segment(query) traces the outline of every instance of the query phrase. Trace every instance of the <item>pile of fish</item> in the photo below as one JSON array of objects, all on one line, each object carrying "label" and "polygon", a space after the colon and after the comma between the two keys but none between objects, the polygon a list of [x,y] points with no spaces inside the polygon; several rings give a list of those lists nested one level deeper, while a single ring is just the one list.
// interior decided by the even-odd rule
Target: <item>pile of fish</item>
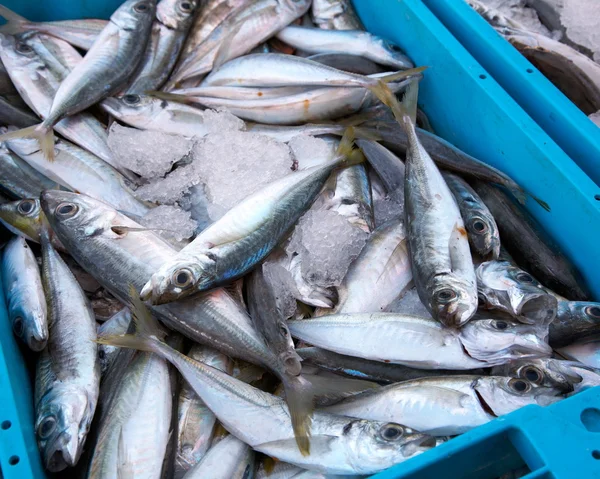
[{"label": "pile of fish", "polygon": [[51,473],[74,467],[84,477],[289,478],[365,476],[389,468],[525,405],[546,405],[600,383],[598,330],[600,303],[593,303],[580,275],[520,204],[529,196],[513,179],[437,137],[417,103],[420,78],[427,74],[394,45],[364,31],[348,0],[335,0],[126,0],[109,19],[32,23],[1,6],[0,12],[9,22],[0,29],[1,88],[0,219],[10,233],[2,251],[1,272],[13,332],[36,356],[34,426],[43,464]]}]

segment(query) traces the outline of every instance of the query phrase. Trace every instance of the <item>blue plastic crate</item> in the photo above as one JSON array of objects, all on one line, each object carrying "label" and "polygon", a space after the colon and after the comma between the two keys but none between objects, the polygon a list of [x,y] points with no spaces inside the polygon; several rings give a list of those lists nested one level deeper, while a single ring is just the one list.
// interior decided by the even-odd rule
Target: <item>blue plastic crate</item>
[{"label": "blue plastic crate", "polygon": [[[418,65],[430,65],[421,88],[420,103],[438,133],[467,152],[505,171],[532,193],[550,204],[552,212],[546,212],[531,200],[526,206],[579,266],[596,296],[600,297],[600,263],[596,247],[600,229],[600,196],[600,190],[566,154],[498,84],[452,35],[420,0],[355,0],[355,5],[366,27],[371,31],[389,39],[403,47]],[[418,457],[374,477],[381,478],[494,478],[507,471],[525,465],[532,471],[527,478],[600,477],[600,408],[600,387],[546,408],[528,407],[478,428]],[[11,421],[11,428],[0,431],[0,464],[4,477],[24,479],[43,477],[34,437],[31,388],[23,360],[8,324],[3,298],[0,299],[0,421]],[[35,0],[4,0],[7,6],[32,19],[57,19],[87,17],[107,17],[121,1],[57,0],[42,3]],[[9,457],[20,457],[16,466],[9,466]]]},{"label": "blue plastic crate", "polygon": [[492,75],[498,82],[522,107],[587,174],[600,186],[600,129],[583,113],[518,51],[500,35],[463,0],[422,0],[462,44]]}]

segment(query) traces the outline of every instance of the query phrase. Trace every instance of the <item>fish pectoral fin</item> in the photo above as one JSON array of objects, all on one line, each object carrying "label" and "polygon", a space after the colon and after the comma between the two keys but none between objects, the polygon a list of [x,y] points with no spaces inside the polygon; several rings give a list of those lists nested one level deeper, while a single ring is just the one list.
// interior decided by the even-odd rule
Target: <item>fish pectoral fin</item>
[{"label": "fish pectoral fin", "polygon": [[[289,452],[298,449],[297,443],[295,437],[268,442],[257,445],[252,445],[253,449],[275,458],[284,457],[289,454]],[[309,438],[310,450],[311,455],[327,454],[327,453],[331,452],[331,443],[336,440],[337,436],[323,435],[314,435]]]},{"label": "fish pectoral fin", "polygon": [[389,267],[395,264],[399,259],[402,264],[410,264],[410,258],[408,250],[408,244],[407,237],[401,241],[397,245],[390,255],[383,269],[376,282],[377,283],[383,278]]},{"label": "fish pectoral fin", "polygon": [[472,258],[468,242],[468,234],[462,222],[457,222],[451,232],[448,244],[449,257],[451,262],[451,268],[453,272],[469,271],[469,269],[473,269]]},{"label": "fish pectoral fin", "polygon": [[118,445],[118,455],[117,462],[119,466],[117,468],[117,479],[129,479],[133,477],[133,471],[131,471],[130,460],[127,450],[127,446],[122,426],[119,434]]}]

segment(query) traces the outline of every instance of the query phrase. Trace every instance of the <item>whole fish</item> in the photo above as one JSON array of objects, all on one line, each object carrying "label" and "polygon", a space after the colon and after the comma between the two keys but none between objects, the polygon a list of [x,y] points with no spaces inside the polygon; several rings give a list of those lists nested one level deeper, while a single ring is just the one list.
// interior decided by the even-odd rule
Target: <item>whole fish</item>
[{"label": "whole fish", "polygon": [[24,138],[17,138],[5,141],[8,148],[38,171],[58,184],[72,191],[81,192],[106,202],[126,212],[142,216],[150,210],[149,206],[135,197],[133,192],[127,185],[123,176],[109,165],[94,155],[64,140],[58,140],[54,146],[55,154],[53,163],[47,161],[37,141]]},{"label": "whole fish", "polygon": [[364,57],[377,63],[397,69],[404,69],[413,68],[414,65],[407,56],[403,54],[399,48],[381,38],[362,30],[344,31],[325,30],[318,28],[307,28],[299,26],[290,25],[277,33],[276,38],[297,49],[310,53],[332,53],[351,54]]},{"label": "whole fish", "polygon": [[484,309],[496,309],[506,312],[521,322],[532,324],[548,325],[553,321],[557,313],[558,303],[556,298],[547,292],[539,282],[528,273],[506,261],[490,261],[480,264],[476,271],[478,292],[480,304]]},{"label": "whole fish", "polygon": [[560,294],[570,300],[586,300],[589,295],[578,272],[566,257],[561,253],[560,249],[544,232],[540,224],[523,209],[518,206],[504,193],[498,189],[478,181],[473,184],[475,189],[493,215],[499,228],[503,245],[520,266],[529,272],[545,286]]},{"label": "whole fish", "polygon": [[145,325],[142,333],[135,337],[127,336],[104,338],[103,342],[126,347],[155,351],[173,364],[215,414],[224,427],[233,435],[257,451],[286,462],[320,472],[342,474],[371,474],[391,466],[434,446],[436,442],[431,436],[416,433],[397,424],[351,419],[346,417],[317,412],[313,415],[310,454],[304,455],[297,448],[292,427],[291,417],[284,401],[277,397],[264,392],[215,369],[190,359],[167,346],[154,336],[156,325],[149,314],[141,311],[135,313]]},{"label": "whole fish", "polygon": [[99,426],[99,436],[89,466],[87,479],[127,477],[151,478],[160,479],[161,469],[167,446],[171,416],[171,405],[172,397],[168,366],[163,359],[153,354],[143,352],[138,354],[126,368],[111,399],[105,415]]},{"label": "whole fish", "polygon": [[198,464],[188,471],[184,478],[187,479],[204,479],[208,477],[215,479],[252,479],[254,476],[254,467],[255,455],[253,450],[249,446],[232,435],[228,435],[217,444],[210,448],[204,457]]},{"label": "whole fish", "polygon": [[233,10],[210,34],[206,40],[195,49],[194,56],[190,55],[182,62],[178,66],[171,76],[165,89],[170,90],[176,85],[185,80],[202,76],[212,70],[216,61],[220,64],[246,53],[301,16],[307,11],[311,2],[307,0],[260,0],[246,4],[241,8]]},{"label": "whole fish", "polygon": [[396,364],[388,363],[339,354],[324,349],[313,347],[305,347],[296,349],[303,361],[303,365],[315,365],[322,369],[358,379],[363,379],[380,383],[388,384],[426,377],[465,374],[480,375],[484,374],[482,369],[465,370],[425,369],[418,369]]},{"label": "whole fish", "polygon": [[[132,319],[130,310],[127,308],[123,308],[122,310],[114,315],[99,326],[98,325],[97,332],[98,336],[116,335],[125,334],[128,330]],[[104,376],[110,369],[116,358],[119,348],[101,344],[98,347],[98,356],[101,367],[101,374]]]},{"label": "whole fish", "polygon": [[475,251],[484,258],[498,259],[500,252],[500,237],[497,225],[490,211],[477,194],[465,180],[455,174],[448,172],[442,172],[444,179],[454,196],[459,208],[466,227],[470,244]]},{"label": "whole fish", "polygon": [[352,396],[334,405],[321,409],[327,412],[371,420],[401,422],[414,429],[431,435],[441,436],[461,434],[526,405],[533,404],[546,406],[560,400],[558,388],[538,386],[526,380],[496,376],[487,377],[475,376],[452,376],[450,377],[433,377],[416,379],[369,390]]},{"label": "whole fish", "polygon": [[600,331],[600,304],[592,302],[574,302],[559,300],[556,317],[550,324],[549,344],[554,348],[563,347],[587,337],[597,335]]},{"label": "whole fish", "polygon": [[[124,303],[129,302],[130,286],[141,289],[161,265],[171,261],[176,257],[176,251],[152,231],[145,230],[138,224],[105,203],[83,195],[51,190],[42,193],[41,201],[44,212],[53,230],[67,248],[72,257],[103,286]],[[198,342],[211,346],[232,357],[241,357],[245,360],[265,367],[274,372],[284,385],[288,402],[293,413],[293,419],[299,446],[306,452],[313,393],[311,385],[302,375],[294,376],[287,374],[285,366],[276,355],[269,350],[262,337],[256,332],[245,310],[224,290],[220,288],[195,297],[151,308],[153,312],[167,326]]]},{"label": "whole fish", "polygon": [[205,291],[230,282],[242,276],[266,256],[283,238],[298,219],[310,206],[334,169],[362,161],[362,156],[352,152],[352,130],[341,142],[335,157],[325,165],[317,166],[296,172],[277,180],[249,196],[232,208],[222,217],[197,236],[194,241],[180,251],[173,260],[167,262],[157,269],[141,291],[141,297],[155,304],[164,304],[200,291]]},{"label": "whole fish", "polygon": [[288,321],[288,327],[294,337],[312,345],[342,354],[361,358],[398,364],[421,369],[471,369],[501,364],[515,358],[549,356],[553,350],[543,341],[548,329],[537,325],[527,325],[502,319],[479,320],[468,323],[459,330],[445,327],[433,319],[392,313],[369,313],[365,314],[338,314],[303,320]]},{"label": "whole fish", "polygon": [[450,327],[459,327],[469,321],[477,309],[477,285],[467,235],[459,209],[453,196],[437,167],[419,140],[415,128],[416,103],[418,94],[418,82],[414,81],[408,88],[401,106],[391,91],[382,84],[379,95],[384,103],[390,107],[408,137],[409,147],[406,154],[405,197],[405,209],[408,237],[408,242],[414,281],[421,301],[435,319]]},{"label": "whole fish", "polygon": [[[215,415],[197,395],[189,383],[183,382],[178,398],[178,414],[177,441],[175,463],[175,478],[179,479],[196,464],[202,460],[211,445],[217,424]],[[206,346],[194,345],[187,356],[229,374],[233,372],[233,361],[223,354]]]},{"label": "whole fish", "polygon": [[6,148],[6,146],[3,142],[0,146],[0,176],[2,180],[1,188],[17,198],[37,198],[43,190],[58,187],[55,183],[39,172]]},{"label": "whole fish", "polygon": [[64,262],[50,244],[47,231],[42,232],[42,278],[47,304],[49,337],[46,348],[42,351],[37,364],[35,386],[35,431],[44,466],[49,472],[57,472],[76,465],[82,453],[97,403],[99,391],[100,369],[97,355],[96,324],[89,300]]},{"label": "whole fish", "polygon": [[2,279],[5,295],[7,301],[8,317],[12,325],[14,333],[34,351],[40,351],[45,348],[48,338],[47,306],[38,265],[34,255],[23,237],[17,236],[11,239],[4,249],[2,256]]},{"label": "whole fish", "polygon": [[127,0],[114,12],[109,21],[83,59],[64,79],[56,92],[50,109],[44,121],[40,124],[0,136],[1,141],[9,138],[32,137],[38,141],[46,158],[52,159],[54,155],[53,146],[54,142],[53,127],[63,118],[78,113],[102,99],[117,92],[135,71],[142,57],[147,43],[156,6],[156,0]]},{"label": "whole fish", "polygon": [[0,95],[0,122],[5,125],[12,125],[23,128],[33,125],[39,122],[39,120],[37,116],[31,112],[30,108],[17,106],[13,104],[4,97]]},{"label": "whole fish", "polygon": [[[0,204],[0,221],[8,229],[15,234],[23,237],[28,240],[39,243],[42,230],[47,223],[43,212],[41,208],[39,200],[26,198],[22,200]],[[54,247],[61,251],[65,251],[65,248],[57,237],[52,236],[51,241]]]},{"label": "whole fish", "polygon": [[343,30],[359,30],[364,29],[353,8],[350,0],[313,0],[311,13],[313,22],[320,28],[324,29]]}]

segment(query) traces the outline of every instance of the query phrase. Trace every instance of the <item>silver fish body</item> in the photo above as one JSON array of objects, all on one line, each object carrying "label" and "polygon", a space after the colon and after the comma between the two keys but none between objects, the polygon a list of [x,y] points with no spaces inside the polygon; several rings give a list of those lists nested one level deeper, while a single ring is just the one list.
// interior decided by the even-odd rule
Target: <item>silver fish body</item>
[{"label": "silver fish body", "polygon": [[223,439],[217,444],[209,449],[202,461],[189,471],[184,477],[184,479],[203,479],[209,477],[216,479],[252,479],[254,475],[254,452],[249,446],[238,439],[234,436],[230,435]]},{"label": "silver fish body", "polygon": [[2,189],[19,198],[37,198],[43,190],[53,188],[57,186],[55,183],[29,165],[29,164],[7,149],[5,144],[0,144],[0,169],[1,185]]},{"label": "silver fish body", "polygon": [[343,30],[360,30],[364,28],[354,10],[350,0],[313,0],[311,13],[313,22],[320,28],[324,29]]},{"label": "silver fish body", "polygon": [[565,346],[585,338],[596,335],[600,332],[600,304],[592,302],[580,302],[559,300],[557,312],[555,319],[550,323],[549,336],[549,343],[555,348]]},{"label": "silver fish body", "polygon": [[320,54],[311,55],[307,57],[309,59],[343,71],[364,75],[368,75],[378,73],[383,73],[385,68],[366,58],[360,56],[341,53],[318,53]]},{"label": "silver fish body", "polygon": [[7,125],[13,125],[22,128],[34,125],[39,121],[38,117],[33,114],[29,108],[15,105],[9,101],[6,97],[0,96],[0,116],[2,124]]},{"label": "silver fish body", "polygon": [[[122,310],[114,315],[99,326],[98,327],[97,332],[98,336],[117,335],[125,334],[128,330],[132,319],[130,310],[127,308],[123,308]],[[98,347],[98,355],[100,362],[102,376],[109,371],[120,349],[116,347],[108,345],[100,344]]]},{"label": "silver fish body", "polygon": [[588,366],[596,369],[600,369],[600,341],[594,337],[586,338],[558,349],[555,351],[563,357],[571,360],[580,362]]},{"label": "silver fish body", "polygon": [[34,351],[41,351],[46,345],[48,338],[47,307],[39,269],[36,258],[23,237],[17,236],[9,241],[2,254],[2,279],[7,302],[8,316],[15,334]]},{"label": "silver fish body", "polygon": [[384,146],[372,140],[358,138],[356,143],[361,149],[383,183],[388,193],[391,193],[399,189],[404,187],[405,167],[404,162]]}]

